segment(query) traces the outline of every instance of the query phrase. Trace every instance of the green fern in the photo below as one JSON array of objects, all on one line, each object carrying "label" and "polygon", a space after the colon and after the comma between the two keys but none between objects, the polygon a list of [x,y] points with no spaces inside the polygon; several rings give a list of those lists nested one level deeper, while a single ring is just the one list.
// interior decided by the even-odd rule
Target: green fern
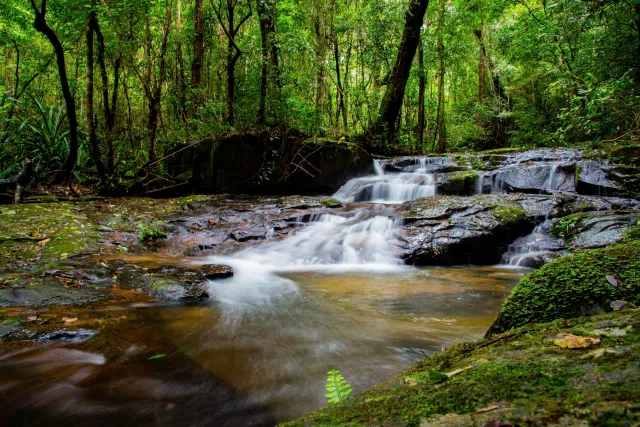
[{"label": "green fern", "polygon": [[339,402],[347,397],[353,391],[350,385],[346,383],[344,378],[338,370],[333,370],[328,373],[325,389],[326,387],[327,394],[324,395],[328,398],[328,403],[334,404]]}]

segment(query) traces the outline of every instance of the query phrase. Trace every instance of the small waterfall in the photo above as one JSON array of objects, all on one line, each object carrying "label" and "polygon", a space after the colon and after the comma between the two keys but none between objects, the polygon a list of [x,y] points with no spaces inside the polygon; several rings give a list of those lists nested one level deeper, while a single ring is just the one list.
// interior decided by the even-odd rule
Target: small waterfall
[{"label": "small waterfall", "polygon": [[550,236],[547,231],[548,221],[536,226],[529,235],[519,238],[509,245],[507,252],[503,255],[501,264],[513,267],[522,267],[537,268],[546,262],[549,258],[553,257],[554,251],[559,248],[557,240]]},{"label": "small waterfall", "polygon": [[353,179],[348,182],[332,196],[343,202],[399,203],[436,195],[435,176],[427,172],[429,165],[429,158],[420,158],[417,163],[418,167],[414,172],[390,173],[385,174],[378,162],[374,160],[374,169],[377,175]]},{"label": "small waterfall", "polygon": [[384,174],[384,170],[379,161],[377,160],[375,160],[373,161],[374,165],[374,171],[376,176],[383,176]]},{"label": "small waterfall", "polygon": [[554,164],[549,166],[549,176],[544,186],[546,191],[550,192],[554,190],[553,183],[554,185],[554,178],[559,165],[558,164]]}]

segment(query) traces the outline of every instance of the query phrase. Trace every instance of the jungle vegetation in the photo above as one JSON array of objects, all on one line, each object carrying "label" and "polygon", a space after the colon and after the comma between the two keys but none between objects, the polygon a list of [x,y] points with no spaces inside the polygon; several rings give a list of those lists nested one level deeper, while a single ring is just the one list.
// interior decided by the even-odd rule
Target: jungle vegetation
[{"label": "jungle vegetation", "polygon": [[387,154],[465,151],[510,147],[568,146],[608,144],[637,144],[640,120],[640,0],[105,0],[0,0],[0,128],[0,179],[9,179],[23,169],[27,158],[38,177],[50,182],[98,177],[102,184],[137,175],[142,167],[160,163],[164,156],[207,136],[258,129],[270,133],[292,132],[364,144],[369,151]]}]

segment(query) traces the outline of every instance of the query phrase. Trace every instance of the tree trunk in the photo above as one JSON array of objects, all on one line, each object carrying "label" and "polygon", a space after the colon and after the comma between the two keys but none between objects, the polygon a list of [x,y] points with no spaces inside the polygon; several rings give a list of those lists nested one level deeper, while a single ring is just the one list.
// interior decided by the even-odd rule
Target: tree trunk
[{"label": "tree trunk", "polygon": [[478,85],[478,97],[481,102],[485,98],[486,94],[486,49],[484,43],[483,32],[483,28],[474,31],[475,35],[479,43],[480,48],[479,51],[478,74],[479,78]]},{"label": "tree trunk", "polygon": [[438,64],[439,73],[438,80],[438,97],[437,120],[437,130],[438,152],[442,153],[446,152],[446,145],[447,141],[445,117],[445,69],[444,46],[443,39],[445,6],[446,0],[440,0],[440,7],[438,19],[438,37],[437,42]]},{"label": "tree trunk", "polygon": [[423,24],[424,16],[428,6],[429,0],[411,0],[408,11],[405,15],[405,25],[402,39],[394,66],[389,76],[387,88],[382,100],[377,120],[374,126],[374,133],[391,139],[395,139],[396,131],[396,123],[403,101],[405,90],[411,67],[419,43],[420,35],[420,30]]},{"label": "tree trunk", "polygon": [[314,24],[316,39],[316,90],[315,111],[318,124],[321,122],[321,117],[323,113],[325,101],[325,69],[324,62],[326,54],[326,30],[323,14],[322,13],[321,6],[316,9],[316,15],[314,19]]},{"label": "tree trunk", "polygon": [[421,38],[419,45],[418,55],[419,65],[419,83],[418,106],[418,119],[416,136],[418,149],[422,150],[424,140],[425,118],[425,85],[426,81],[425,78],[424,55],[424,48]]},{"label": "tree trunk", "polygon": [[257,9],[259,20],[259,24],[261,36],[261,51],[262,55],[260,92],[259,105],[257,117],[257,122],[259,125],[264,124],[266,113],[266,100],[268,88],[269,63],[270,63],[269,55],[268,40],[269,36],[267,23],[268,19],[267,14],[268,14],[266,2],[265,0],[257,0]]},{"label": "tree trunk", "polygon": [[196,88],[200,87],[202,80],[202,71],[204,52],[204,0],[196,0],[194,8],[194,56],[191,65],[191,88]]},{"label": "tree trunk", "polygon": [[86,115],[88,131],[88,141],[90,153],[96,165],[99,176],[104,177],[107,173],[106,167],[103,160],[97,141],[97,135],[95,127],[94,106],[94,32],[96,16],[96,11],[91,11],[89,17],[86,36],[87,60],[86,95]]},{"label": "tree trunk", "polygon": [[115,118],[117,103],[118,77],[120,62],[120,56],[119,51],[116,55],[115,63],[118,65],[114,69],[114,87],[113,96],[111,104],[109,98],[109,87],[108,78],[105,61],[105,46],[103,34],[101,32],[97,16],[94,10],[90,23],[96,36],[98,47],[98,53],[97,58],[101,76],[103,104],[104,106],[105,128],[107,153],[107,166],[109,173],[114,173],[115,169],[115,155],[113,146],[111,136],[115,123]]},{"label": "tree trunk", "polygon": [[59,75],[60,82],[66,106],[69,125],[69,152],[62,169],[54,178],[54,182],[60,182],[71,179],[72,173],[76,165],[78,156],[78,125],[76,111],[75,101],[69,86],[66,70],[64,51],[62,45],[54,31],[49,27],[46,21],[46,4],[47,0],[43,0],[39,11],[34,0],[30,1],[35,14],[34,28],[45,36],[54,48]]},{"label": "tree trunk", "polygon": [[331,37],[333,44],[333,49],[335,64],[337,89],[336,102],[337,106],[336,113],[336,123],[339,128],[340,115],[342,119],[345,132],[348,128],[348,124],[346,110],[344,100],[344,89],[342,84],[340,68],[340,60],[338,39],[335,30],[335,25],[334,21],[335,17],[335,0],[332,1]]}]

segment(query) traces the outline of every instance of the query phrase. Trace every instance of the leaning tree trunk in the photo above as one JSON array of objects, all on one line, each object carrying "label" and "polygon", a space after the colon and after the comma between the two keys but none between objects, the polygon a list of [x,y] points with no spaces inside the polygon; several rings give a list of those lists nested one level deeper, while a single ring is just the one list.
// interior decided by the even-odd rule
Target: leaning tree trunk
[{"label": "leaning tree trunk", "polygon": [[54,178],[54,182],[60,182],[71,179],[72,173],[76,165],[78,156],[78,125],[76,111],[75,101],[70,89],[67,76],[65,61],[64,50],[60,41],[55,33],[48,25],[46,21],[46,4],[47,0],[43,0],[39,11],[36,5],[35,0],[31,0],[31,4],[35,13],[34,28],[45,36],[54,48],[59,75],[60,82],[67,111],[69,126],[69,152],[62,169]]},{"label": "leaning tree trunk", "polygon": [[403,101],[405,90],[411,67],[419,42],[421,29],[429,0],[411,0],[408,11],[405,15],[405,25],[402,39],[394,66],[388,78],[387,88],[382,100],[377,120],[373,128],[374,134],[391,139],[395,139],[396,131],[396,124]]},{"label": "leaning tree trunk", "polygon": [[98,47],[98,53],[97,57],[100,70],[102,86],[102,93],[104,109],[105,123],[105,138],[107,150],[107,165],[110,173],[114,173],[115,169],[115,153],[111,137],[115,124],[115,120],[117,105],[117,99],[119,80],[119,71],[121,60],[121,53],[117,51],[114,64],[114,85],[111,102],[109,99],[109,88],[108,79],[105,61],[105,47],[104,38],[101,32],[98,20],[95,14],[92,22],[94,33],[95,31]]}]

